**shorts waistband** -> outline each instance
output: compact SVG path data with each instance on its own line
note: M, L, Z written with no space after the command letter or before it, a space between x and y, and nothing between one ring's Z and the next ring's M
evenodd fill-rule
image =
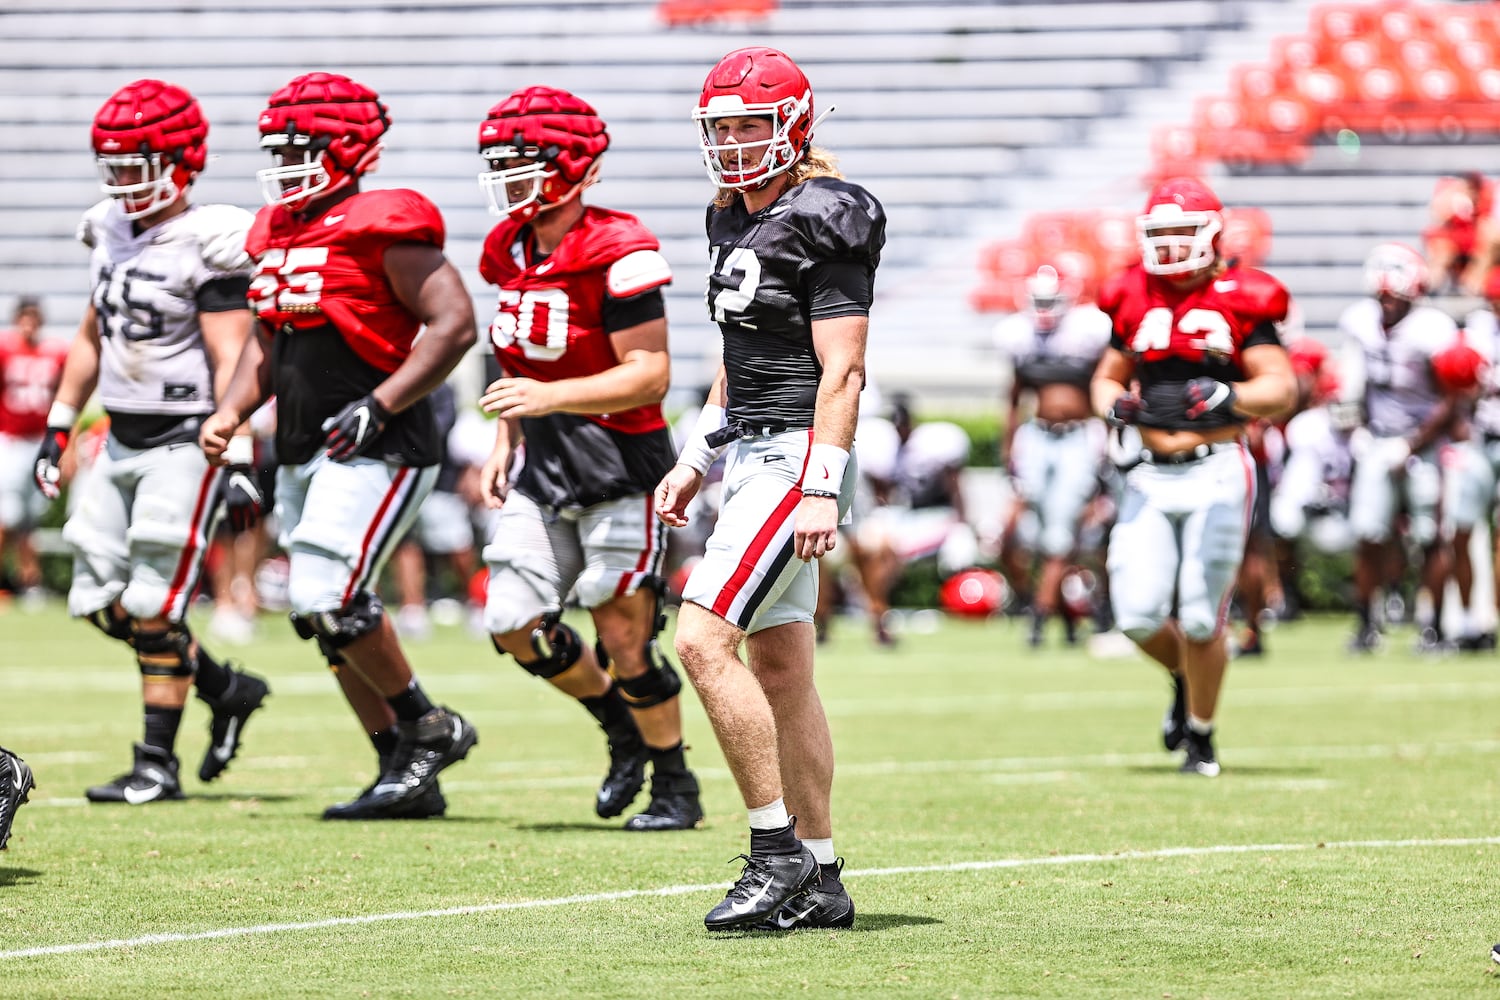
M1088 425L1090 418L1054 422L1045 420L1041 418L1034 418L1033 423L1041 430L1051 436L1064 436Z
M1163 454L1157 454L1148 449L1142 449L1140 453L1141 461L1157 465L1183 465L1199 461L1215 453L1239 448L1241 443L1237 440L1200 444L1188 450Z
M711 448L718 448L737 440L758 437L768 437L796 430L807 430L807 427L783 424L752 423L740 420L732 420L723 427L707 435L705 442Z

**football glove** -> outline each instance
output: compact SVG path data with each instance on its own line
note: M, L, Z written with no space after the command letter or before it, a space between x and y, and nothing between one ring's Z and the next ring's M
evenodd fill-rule
M1141 412L1145 407L1144 401L1134 393L1127 392L1118 397L1104 417L1111 426L1118 427L1137 424Z
M1230 413L1237 399L1236 392L1231 384L1208 377L1198 377L1187 382L1184 387L1184 399L1187 405L1186 416L1190 419L1198 419L1210 412Z
M348 404L338 413L324 422L322 428L327 434L325 445L328 457L336 461L345 461L363 454L383 431L393 414L376 400L372 393Z
M71 436L71 428L57 427L46 428L34 465L34 477L37 487L46 498L55 499L61 494L61 472L60 463Z
M238 532L254 528L265 508L265 497L252 468L247 466L228 466L222 488L226 517L232 529Z

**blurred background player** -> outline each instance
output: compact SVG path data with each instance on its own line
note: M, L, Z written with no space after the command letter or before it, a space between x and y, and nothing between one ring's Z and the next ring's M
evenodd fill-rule
M272 95L258 122L262 145L276 165L258 173L265 201L245 242L256 268L250 295L261 324L240 355L231 385L200 435L204 450L216 463L227 460L231 432L274 393L277 400L275 451L280 467L275 488L280 543L290 556L288 587L292 623L301 639L316 641L376 750L381 774L357 799L325 809L325 819L394 819L441 815L447 807L436 782L440 771L466 756L478 739L473 727L453 711L433 704L418 683L373 585L437 477L442 445L428 398L476 340L471 300L442 249L446 230L436 206L409 189L360 191L360 178L376 164L390 117L376 93L346 77L320 72L301 75Z
M188 630L185 615L200 574L222 478L191 445L202 421L226 387L252 320L245 299L250 265L242 247L250 215L229 205L191 205L187 191L205 162L208 125L189 92L158 80L139 80L117 91L94 116L92 144L105 198L84 213L78 238L90 250L91 298L68 353L34 466L37 486L50 499L60 492L62 457L80 410L96 390L109 420L108 438L75 502L63 532L75 555L68 611L133 649L142 678L144 733L129 770L108 784L87 789L90 801L136 804L183 797L175 745L189 687L211 708L211 742L199 768L201 781L216 779L238 751L245 723L268 694L263 680L218 663Z
M1433 358L1434 375L1445 395L1460 399L1460 415L1465 431L1444 458L1443 522L1452 539L1452 574L1461 606L1459 634L1455 642L1459 650L1469 652L1495 649L1493 616L1473 607L1474 579L1471 549L1474 529L1482 522L1489 530L1492 544L1496 542L1494 514L1500 477L1500 363L1500 330L1496 317L1500 304L1500 270L1492 271L1485 284L1487 305L1468 314L1460 339L1439 351ZM1494 545L1495 565L1500 566L1500 545Z
M1483 284L1491 252L1489 242L1495 238L1493 214L1493 186L1481 173L1471 171L1439 180L1429 207L1432 225L1422 232L1423 247L1434 292L1459 291L1479 292Z
M852 504L856 471L850 461L865 370L864 355L876 272L885 238L885 212L865 189L842 179L829 153L814 145L813 91L805 75L785 53L762 46L732 51L710 70L694 112L703 162L718 191L707 212L706 229L712 256L707 305L723 336L723 361L693 435L656 491L656 513L673 528L686 525L685 512L717 455L729 448L720 516L684 591L675 644L707 713L749 813L750 847L739 880L704 919L709 930L852 927L856 912L840 878L843 864L834 849L831 806L834 754L829 724L814 683L817 570L811 563L837 544L838 526Z
M1448 437L1457 402L1443 393L1432 371L1432 356L1456 339L1456 323L1438 308L1416 304L1426 290L1426 265L1420 254L1406 246L1392 243L1375 246L1367 259L1363 275L1368 296L1344 309L1338 327L1352 347L1351 359L1362 372L1363 402L1369 432L1355 441L1355 468L1351 491L1350 523L1358 539L1355 562L1357 630L1348 647L1353 652L1369 652L1379 644L1381 632L1373 606L1377 589L1389 579L1390 547L1401 545L1397 532L1402 512L1410 541L1422 554L1421 580L1433 604L1432 621L1421 630L1418 648L1430 651L1442 648L1441 611L1448 566L1439 534L1438 511L1441 489L1438 448Z
M1099 305L1112 316L1114 335L1090 386L1095 411L1116 425L1137 425L1143 446L1139 463L1127 473L1120 513L1109 542L1108 563L1116 621L1126 635L1173 675L1175 698L1163 725L1163 742L1169 750L1186 749L1182 772L1215 778L1220 770L1213 741L1215 713L1227 659L1224 632L1230 596L1243 554L1255 490L1254 467L1243 440L1245 422L1286 411L1295 401L1295 381L1276 327L1286 318L1290 298L1279 282L1262 271L1226 264L1218 254L1224 214L1217 196L1199 179L1173 178L1155 187L1138 222L1142 261L1105 283Z
M41 597L42 571L31 535L49 502L33 483L34 464L46 430L48 410L54 396L68 350L66 342L41 338L45 319L38 298L22 297L16 304L13 327L0 333L0 579L8 580L9 589L30 601Z
M678 673L659 647L666 590L662 570L666 530L651 513L651 492L674 461L673 439L660 407L671 376L663 289L672 276L655 237L633 216L584 204L583 193L595 181L610 140L605 124L590 105L566 91L537 86L515 92L491 108L479 131L479 152L491 169L479 177L494 214L505 217L486 238L479 272L501 291L491 336L502 373L480 400L485 411L497 415L494 450L481 475L481 490L500 515L483 557L491 570L484 622L497 651L511 654L522 668L579 701L605 732L611 762L594 807L603 819L623 813L642 788L646 763L652 764L651 800L644 811L628 820L625 829L647 831L694 828L703 818L698 783L684 761ZM560 616L570 593L591 614L598 641L590 647ZM525 461L511 489L508 478L515 452L524 443Z
M1077 547L1085 511L1098 491L1106 427L1092 415L1088 383L1110 340L1111 319L1093 304L1077 302L1079 287L1064 280L1053 266L1043 265L1026 282L1027 309L1002 320L996 331L997 345L1014 367L1009 406L1001 448L1001 465L1010 472L1017 500L1002 548L1011 587L1019 594L1033 594L1029 642L1034 648L1043 644L1047 619L1061 612L1068 646L1076 642L1076 622L1063 599L1062 584ZM1037 555L1043 561L1034 589L1032 576ZM1031 397L1031 415L1022 423L1022 406Z

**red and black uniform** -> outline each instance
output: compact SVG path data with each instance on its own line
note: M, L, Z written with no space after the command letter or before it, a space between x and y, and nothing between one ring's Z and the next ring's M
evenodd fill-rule
M59 380L68 349L66 342L45 340L31 344L16 330L0 332L0 435L30 440L41 438L46 429L49 408Z
M671 280L665 266L629 267L630 254L659 249L658 240L632 215L590 206L549 255L537 253L530 224L505 221L488 234L480 261L480 275L499 288L498 312L490 330L498 363L506 374L548 382L597 374L620 364L610 334L665 317L661 288ZM675 462L675 449L659 404L650 404L615 413L590 415L556 413L521 419L527 454L515 488L540 505L555 507L585 507L626 496L650 493Z
M273 387L277 397L276 449L281 464L301 464L314 458L326 439L323 422L382 383L408 357L421 322L405 308L384 276L384 254L395 244L413 242L443 247L446 229L437 207L416 191L397 189L360 192L307 219L279 205L260 209L248 236L246 250L258 263L249 298L267 335L272 336ZM424 398L395 416L365 455L388 462L417 467L437 464L442 458L441 442L430 402Z

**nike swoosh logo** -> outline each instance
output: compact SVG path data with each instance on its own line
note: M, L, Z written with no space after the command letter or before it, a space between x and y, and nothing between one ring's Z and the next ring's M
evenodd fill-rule
M767 212L767 216L773 216L787 211L792 206L788 205L780 205L772 208Z
M744 902L731 902L730 907L733 912L739 915L743 915L749 912L767 895L773 879L768 878L756 894Z
M372 791L372 795L395 794L400 794L407 791L407 786L401 782L394 783L385 783L377 785Z
M213 756L221 763L228 763L232 757L240 721L237 717L231 719L223 742L212 749Z
M325 225L332 226L344 220L345 216L343 213L338 215L328 215L323 221Z
M815 902L801 912L790 918L785 917L779 913L776 917L776 924L782 929L790 929L803 920L816 908L817 903Z
M1214 282L1214 290L1220 292L1228 292L1237 289L1238 285L1237 281L1233 280L1219 280Z
M361 407L354 412L358 419L359 428L355 438L356 442L363 441L368 423L369 419L368 409L365 407Z
M153 787L142 789L127 787L123 789L123 796L126 802L133 805L143 804L154 800L159 797L159 787Z
M12 780L15 789L19 792L25 790L19 769L12 765Z
M541 264L536 267L535 272L540 275L550 271L555 266L555 262L548 261Z

